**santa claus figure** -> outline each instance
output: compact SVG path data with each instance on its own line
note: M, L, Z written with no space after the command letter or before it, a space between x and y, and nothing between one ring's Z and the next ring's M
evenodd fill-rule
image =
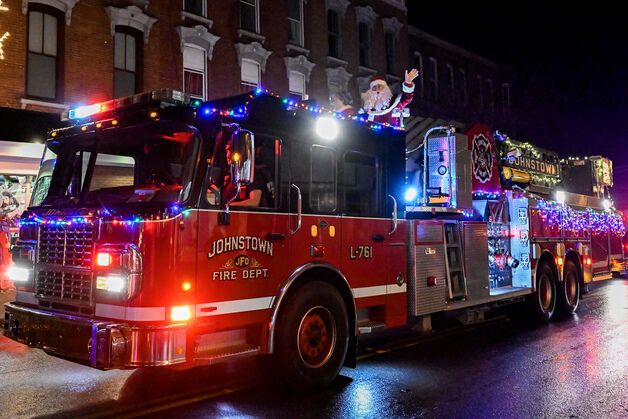
M384 78L377 76L373 78L370 84L370 89L362 94L363 106L360 112L368 114L368 120L377 123L399 126L400 120L403 110L412 100L415 87L413 81L418 75L418 70L413 69L409 72L405 70L405 79L401 93L394 97L390 88Z

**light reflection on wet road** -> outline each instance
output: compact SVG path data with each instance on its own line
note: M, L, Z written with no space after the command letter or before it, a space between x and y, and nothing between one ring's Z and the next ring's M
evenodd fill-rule
M361 339L362 347L399 347L374 356L366 353L356 369L344 369L330 388L317 394L291 395L269 386L260 379L254 362L250 359L189 371L177 371L154 369L103 372L55 358L0 337L0 417L29 417L38 415L93 416L128 415L131 407L148 416L165 417L520 417L628 417L628 280L612 280L600 284L584 298L577 315L557 320L545 325L519 320L498 321L398 344L400 337L407 337L407 330Z

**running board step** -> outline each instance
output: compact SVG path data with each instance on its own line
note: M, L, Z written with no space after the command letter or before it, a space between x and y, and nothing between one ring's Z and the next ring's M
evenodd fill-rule
M238 345L230 346L197 353L194 357L194 365L211 365L243 357L254 356L258 354L261 347L250 344L240 344Z
M363 320L358 322L358 328L360 333L362 334L371 333L378 330L382 330L386 328L385 323L381 323L368 320Z

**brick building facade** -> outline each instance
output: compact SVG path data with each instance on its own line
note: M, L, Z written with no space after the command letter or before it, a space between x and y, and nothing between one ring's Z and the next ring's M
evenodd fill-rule
M261 86L278 95L312 99L327 107L331 93L343 92L352 99L355 109L361 106L360 93L367 89L373 75L384 76L394 91L399 91L405 70L414 66L421 70L408 124L407 142L412 147L431 126L447 123L462 127L478 120L497 127L509 120L509 100L509 75L495 64L408 25L406 0L4 0L0 0L0 119L3 125L38 126L53 114L78 106L165 87L183 90L200 99L212 99L235 95ZM17 128L0 132L0 180L15 189L16 181L27 200L30 176L36 174L42 146L16 147L15 142L42 142L44 135L25 130L21 136ZM508 91L508 101L500 100L500 93ZM23 110L22 117L16 118L14 110Z
M8 9L0 15L3 30L11 33L3 45L5 59L0 62L3 76L0 86L5 93L0 99L0 106L6 107L58 112L72 106L106 100L116 96L165 87L183 89L203 99L219 98L249 90L251 85L261 85L279 95L307 96L325 104L331 90L347 90L356 98L359 86L365 87L373 74L385 74L393 82L400 80L408 63L406 9L402 0L372 1L324 0L272 0L179 1L25 0L5 3ZM386 43L395 50L393 58L386 54ZM327 33L337 31L331 41Z

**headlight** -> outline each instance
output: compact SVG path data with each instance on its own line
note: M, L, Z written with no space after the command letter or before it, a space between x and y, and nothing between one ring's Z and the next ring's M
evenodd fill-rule
M14 265L12 265L7 271L8 278L17 285L22 284L30 280L32 269Z
M131 299L135 297L139 291L141 283L143 264L141 253L135 245L131 244L104 244L97 247L94 257L94 267L96 279L96 289L100 291L100 295L105 298L111 297Z
M128 283L129 279L129 275L123 275L109 274L107 275L98 275L96 282L96 288L107 291L116 293L120 293L129 289L129 285Z

